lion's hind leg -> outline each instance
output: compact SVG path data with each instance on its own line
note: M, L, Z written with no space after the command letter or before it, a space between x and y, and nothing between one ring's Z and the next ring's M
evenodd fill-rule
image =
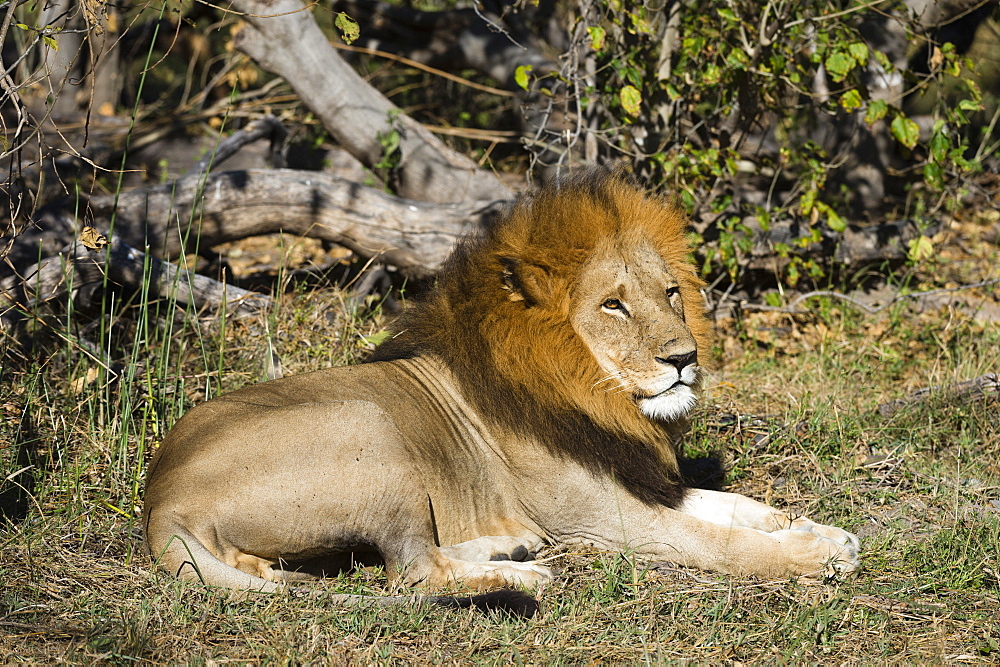
M191 533L178 524L161 530L153 544L165 544L161 549L150 553L158 567L171 573L182 580L235 589L251 591L273 592L281 589L281 585L272 581L269 575L272 561L241 553L234 556L235 566L222 561Z

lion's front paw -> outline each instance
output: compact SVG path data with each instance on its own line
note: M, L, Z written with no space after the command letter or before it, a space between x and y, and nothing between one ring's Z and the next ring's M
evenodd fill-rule
M452 574L453 578L470 587L482 589L511 586L532 589L553 580L553 574L551 569L545 566L529 562L525 563L512 561L495 561L484 563L465 563L454 568Z
M860 568L860 543L857 537L848 531L835 527L800 519L796 521L792 528L769 533L778 540L787 557L788 574L807 577L842 577L849 576Z

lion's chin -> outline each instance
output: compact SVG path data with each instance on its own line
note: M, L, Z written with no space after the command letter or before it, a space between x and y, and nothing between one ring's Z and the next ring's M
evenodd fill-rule
M651 419L666 421L675 420L683 416L694 407L697 401L697 397L689 386L682 384L678 385L660 394L650 397L639 397L638 404L641 412Z

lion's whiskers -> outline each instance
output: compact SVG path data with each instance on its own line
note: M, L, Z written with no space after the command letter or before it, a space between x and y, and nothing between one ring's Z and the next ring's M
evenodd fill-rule
M616 371L607 375L593 383L592 389L596 389L600 385L606 382L616 379L621 379L621 371Z
M623 371L619 370L611 373L595 382L592 386L592 389L596 390L599 385L616 379L618 383L617 387L612 385L601 390L605 392L613 392L618 393L628 389L628 383L623 376Z

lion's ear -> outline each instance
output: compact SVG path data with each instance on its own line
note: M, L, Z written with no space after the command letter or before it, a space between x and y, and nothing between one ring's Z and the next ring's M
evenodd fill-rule
M500 276L502 289L509 292L510 301L525 301L526 305L531 306L545 303L552 294L552 281L548 270L544 267L511 257L499 257L499 261L502 268Z

